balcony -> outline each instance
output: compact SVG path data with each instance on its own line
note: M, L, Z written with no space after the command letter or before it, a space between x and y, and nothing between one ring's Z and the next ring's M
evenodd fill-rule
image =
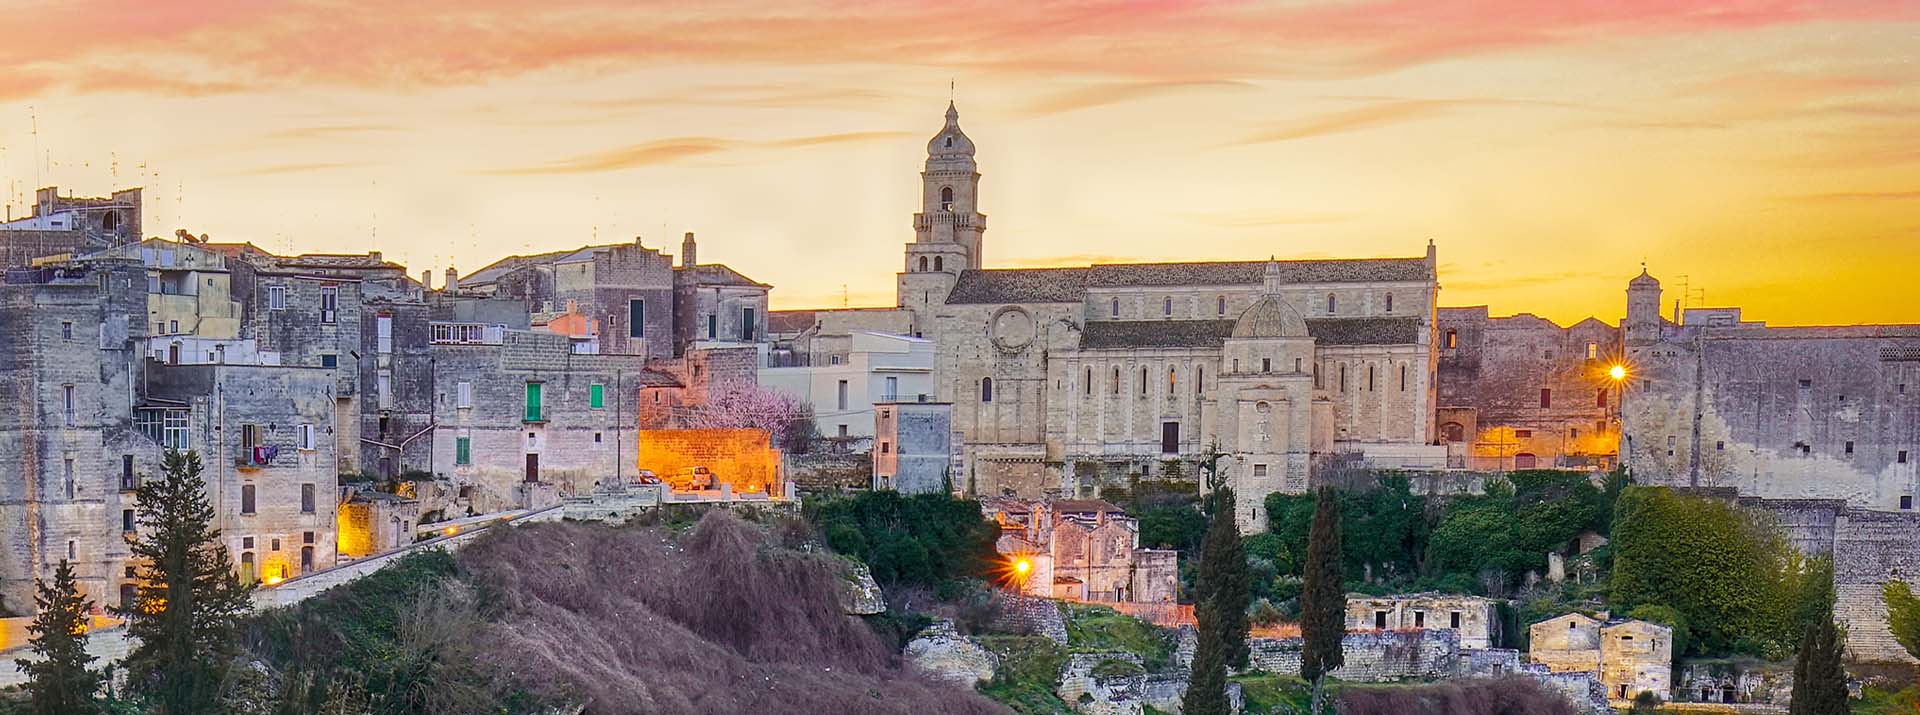
M279 452L279 447L272 445L261 445L249 447L241 447L235 461L237 467L244 469L257 469L272 465Z
M429 324L431 344L464 345L501 345L504 341L505 326L496 324L433 322Z

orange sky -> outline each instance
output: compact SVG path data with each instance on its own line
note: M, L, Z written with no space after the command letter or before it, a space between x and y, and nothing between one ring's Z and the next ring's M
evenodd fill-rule
M682 231L699 233L703 256L775 285L775 307L888 304L916 201L918 168L955 80L963 125L979 146L989 267L1137 260L1419 255L1429 237L1440 245L1444 305L1490 304L1495 313L1532 312L1561 321L1622 314L1624 284L1644 259L1676 298L1684 281L1713 305L1736 304L1772 324L1920 321L1920 3L1913 0L1693 2L1678 0L1385 0L1281 3L952 0L935 3L808 0L777 6L732 0L674 4L607 0L252 3L216 1L0 2L0 175L16 216L40 184L92 196L126 184L148 187L150 236L181 228L279 251L380 251L415 268L476 268L503 255L633 238L676 252Z

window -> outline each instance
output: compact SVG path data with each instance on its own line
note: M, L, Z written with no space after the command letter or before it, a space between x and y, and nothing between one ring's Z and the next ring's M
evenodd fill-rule
M467 466L471 465L471 438L468 436L458 436L455 440L455 466Z
M928 271L929 267L929 259L925 256L920 256L918 263L919 271L924 272Z
M709 314L707 317L707 335L708 339L717 339L717 314Z
M378 408L389 409L392 405L392 388L391 371L387 369L382 369L376 372L376 396Z
M120 480L121 490L132 490L137 488L137 483L134 473L134 458L132 454L122 455L122 467Z
M1347 368L1344 364L1339 367L1339 392L1345 392L1347 387Z
M73 459L69 458L63 460L64 488L66 499L70 501L75 499L77 495L77 490L75 480L75 464Z
M1425 628L1425 613L1422 611L1414 611L1414 628Z
M1576 428L1570 428L1570 438L1576 440L1579 438L1579 428L1575 427Z
M1385 295L1385 312L1389 313L1393 312L1393 296L1390 292Z
M285 286L270 286L268 289L268 306L269 310L283 310L286 306L286 296L287 294Z
M1399 366L1399 378L1400 390L1404 392L1407 388L1406 373L1407 375L1407 367L1404 363Z
M1163 427L1161 443L1161 454L1177 454L1179 450L1179 440L1180 426L1178 422L1169 421L1163 423Z
M756 324L755 310L752 308L743 308L743 315L742 332L741 337L743 341L750 341L754 340Z
M64 424L70 427L75 425L75 408L76 398L74 385L63 385L63 406Z
M1367 368L1367 391L1374 391L1376 388L1376 383L1375 378L1376 370L1374 365L1369 364Z
M848 390L849 384L847 380L838 380L836 386L836 399L837 409L844 411L848 409ZM983 397L983 401L990 401L990 396L988 397Z
M314 514L316 510L315 485L310 483L300 485L300 497L301 513L306 514Z
M1514 468L1518 470L1532 469L1536 468L1537 460L1536 456L1530 453L1520 453L1515 455L1514 460Z
M943 187L941 190L941 201L943 210L949 211L953 210L954 194L952 187ZM947 146L951 146L951 140L949 137Z
M992 402L993 396L993 383L992 378L987 377L981 379L980 387L981 401L984 403Z
M1854 441L1844 441L1844 454L1851 456L1854 454Z
M179 328L179 324L177 320L168 320L169 326L168 332L176 334L180 332Z
M1529 429L1518 429L1513 432L1517 438L1530 438L1534 432Z
M122 516L122 528L123 532L134 532L136 529L135 510L131 509L123 509Z
M590 409L604 409L604 386L600 383L594 383L589 386L589 405Z
M1542 388L1540 391L1540 407L1544 409L1551 407L1551 388Z
M320 290L321 306L321 323L334 323L337 318L337 286L322 286Z
M1091 368L1088 366L1085 370L1085 376L1083 388L1086 396L1091 396L1093 387L1092 380Z
M1608 390L1604 387L1596 389L1596 407L1604 408L1608 406L1607 391Z
M894 376L886 376L884 384L885 386L883 395L886 401L893 401L898 399L898 378Z
M1302 372L1302 358L1296 357L1294 359L1293 372L1297 374Z
M1253 467L1253 476L1257 478L1262 478L1268 476L1268 465L1264 464L1255 464Z
M389 354L393 352L392 344L393 340L392 331L392 315L377 315L376 320L376 353L381 354Z
M603 444L603 432L595 432L593 436L594 442L596 444Z
M473 387L471 382L462 381L456 383L456 408L471 408L473 405Z
M837 425L837 436L840 438L845 438L849 436L849 426L845 424Z
M1899 450L1897 453L1896 463L1904 464L1908 462L1908 450Z
M314 426L310 424L300 424L297 429L298 450L315 450Z
M944 271L944 256L934 256L934 271Z
M1173 299L1169 297L1164 299L1163 306L1163 317L1171 317L1173 310Z
M1587 345L1587 359L1592 360L1597 359L1598 355L1598 344L1590 341Z
M1913 507L1913 497L1910 495L1904 495L1900 497L1900 509L1905 510L1911 510Z
M524 421L531 422L538 422L544 420L542 393L543 384L538 382L527 382L525 390L525 400Z
M62 338L70 340L73 339L73 323L70 321L63 321L62 326Z
M241 555L241 579L242 583L253 583L255 572L254 556L253 552L243 552Z
M1272 373L1271 364L1271 358L1261 358L1261 373Z
M1111 385L1111 390L1112 394L1116 395L1120 393L1120 369L1116 366L1113 370Z
M300 567L302 573L306 573L314 570L314 548L311 546L303 546L301 550Z
M1332 314L1336 312L1336 299L1335 295L1330 293L1327 297L1326 303L1327 307L1327 313Z
M1120 314L1120 304L1118 298L1112 298L1110 305L1110 317L1118 318Z
M646 315L644 299L628 299L628 338L640 338L645 336L645 319Z
M1148 368L1144 366L1140 367L1139 390L1141 396L1146 396L1148 393Z
M1385 629L1387 626L1388 611L1381 610L1375 612L1375 629Z
M1450 611L1449 627L1458 630L1461 626L1461 612L1457 611Z
M255 499L256 487L252 484L246 484L242 486L241 495L241 513L244 515L250 515L255 514L255 508L256 504Z
M1196 366L1195 371L1194 387L1197 395L1204 390L1204 367Z
M1450 350L1457 348L1457 334L1455 330L1450 329L1445 332L1445 348Z
M1173 366L1169 366L1168 371L1168 381L1167 379L1168 394L1172 395L1175 391L1177 387L1177 370Z
M338 356L335 354L321 354L320 359L321 367L330 369L338 367Z
M164 334L166 331L164 322L156 322L154 332L157 333Z
M883 454L890 454L890 443L883 440L880 444L880 452Z
M1223 296L1217 298L1217 314L1223 317L1226 313L1226 298Z

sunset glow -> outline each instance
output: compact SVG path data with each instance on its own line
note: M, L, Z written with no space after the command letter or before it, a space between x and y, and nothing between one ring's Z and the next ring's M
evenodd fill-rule
M699 232L702 256L774 285L774 308L893 305L901 243L911 239L920 164L951 93L978 148L989 268L1145 260L1413 256L1438 243L1443 305L1489 304L1494 313L1533 312L1565 324L1592 314L1611 323L1622 315L1624 282L1644 262L1692 304L1737 305L1770 324L1920 321L1904 272L1920 262L1920 68L1913 61L1920 6L1910 0L1552 3L1513 0L1305 2L803 3L772 13L757 3L447 0L383 4L366 13L334 3L27 2L0 48L0 167L12 216L23 215L37 185L97 196L122 186L147 187L149 236L181 229L282 252L379 250L414 269L475 269L503 256L633 239L671 250L684 230Z

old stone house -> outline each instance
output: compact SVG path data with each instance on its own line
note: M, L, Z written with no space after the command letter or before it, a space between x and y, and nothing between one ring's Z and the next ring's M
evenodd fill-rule
M872 489L890 489L909 494L946 493L952 490L949 474L951 463L951 405L944 403L912 401L874 403L875 436L872 451Z
M1564 329L1546 319L1527 314L1490 318L1486 306L1459 308L1441 307L1438 312L1438 435L1449 447L1449 466L1481 471L1542 468L1609 469L1616 462L1621 385L1610 376L1610 368L1623 363L1620 329L1590 317Z
M1031 502L1006 498L989 498L982 501L983 513L1001 525L1001 536L996 548L1015 562L1026 562L1030 571L1020 575L1025 591L1030 595L1099 602L1175 603L1178 585L1178 557L1176 551L1139 548L1139 523L1118 507L1101 500L1047 500Z
M1474 596L1433 593L1378 596L1348 595L1346 603L1346 626L1348 631L1449 629L1458 632L1460 648L1477 649L1491 648L1499 635L1498 601Z
M142 227L143 200L141 188L116 190L109 197L83 197L61 196L56 186L38 188L29 215L18 219L8 216L0 225L0 260L7 266L24 266L37 259L62 255L76 255L139 241L143 238Z
M1529 625L1530 660L1558 673L1595 672L1615 705L1628 704L1642 692L1649 692L1664 701L1671 700L1673 641L1671 628L1665 626L1632 619L1601 620L1579 613L1571 613Z

